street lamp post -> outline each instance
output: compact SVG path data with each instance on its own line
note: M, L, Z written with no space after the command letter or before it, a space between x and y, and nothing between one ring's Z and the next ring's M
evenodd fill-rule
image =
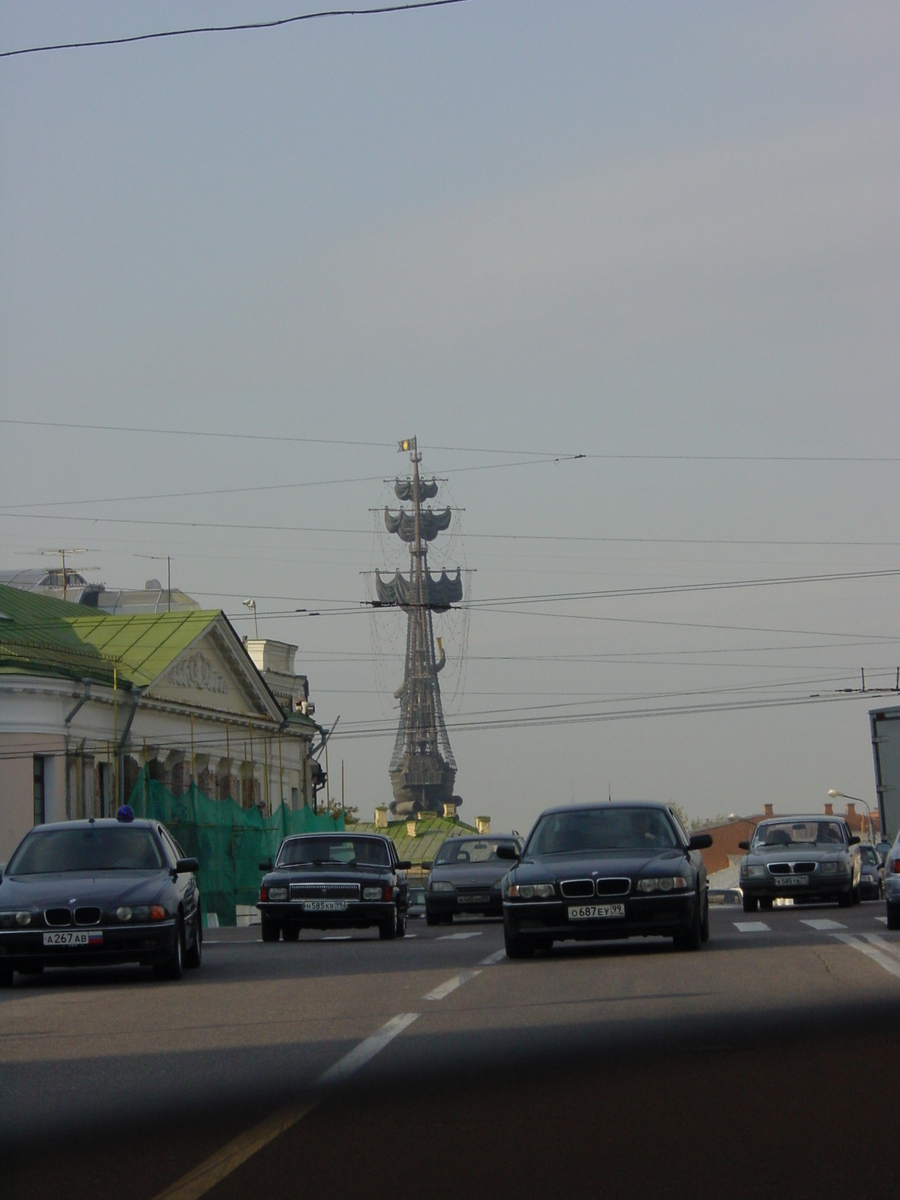
M869 839L871 844L875 845L871 809L868 803L861 798L843 793L843 792L833 789L829 789L827 794L831 799L841 798L863 804L866 809L868 818Z
M258 629L257 616L256 603L255 599L249 598L243 601L244 605L253 612L254 622L254 627L255 639L258 640Z

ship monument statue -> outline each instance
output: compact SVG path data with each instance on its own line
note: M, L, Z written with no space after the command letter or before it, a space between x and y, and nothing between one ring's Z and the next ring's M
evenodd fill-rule
M394 480L394 492L401 505L398 509L384 508L385 528L409 546L409 575L398 570L388 579L375 571L375 606L395 606L406 613L407 629L404 680L394 695L400 701L400 717L389 772L394 798L389 808L398 817L426 811L443 814L445 805L463 802L453 792L457 768L448 737L441 699L439 676L446 660L441 640L434 637L433 612L444 612L463 599L462 572L432 576L428 569L428 546L441 532L450 528L452 509L436 510L424 504L438 496L439 481L420 477L421 456L415 438L399 442L400 452L409 452L413 476Z

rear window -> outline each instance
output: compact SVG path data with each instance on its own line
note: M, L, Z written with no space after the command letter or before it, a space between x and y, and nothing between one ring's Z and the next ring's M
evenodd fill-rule
M443 843L435 859L435 865L449 865L457 863L480 863L498 860L497 847L501 844L515 844L518 850L520 844L512 842L510 838L472 840L452 837Z
M312 864L328 864L388 866L390 862L388 846L376 838L333 837L297 838L284 843L278 855L278 866Z
M146 870L159 870L165 866L160 847L149 828L113 827L58 829L34 832L27 837L8 864L7 874L16 876L74 872Z

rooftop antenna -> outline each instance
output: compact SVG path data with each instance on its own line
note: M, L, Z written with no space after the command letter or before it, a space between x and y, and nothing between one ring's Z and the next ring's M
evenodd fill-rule
M66 600L67 584L66 555L73 555L87 553L86 548L61 548L59 549L39 551L42 556L60 556L62 564L63 590L63 600Z
M156 561L161 561L165 559L167 566L167 613L171 612L171 555L153 555L135 554L134 556L144 559Z

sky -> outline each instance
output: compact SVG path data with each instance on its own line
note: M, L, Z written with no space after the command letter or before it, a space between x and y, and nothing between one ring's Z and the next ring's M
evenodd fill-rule
M449 658L442 682L464 819L487 813L497 828L526 830L545 805L601 797L674 800L689 817L820 810L829 787L875 802L868 710L900 701L858 691L897 685L900 460L900 242L900 10L894 3L656 3L574 0L472 0L434 10L306 21L283 27L0 58L0 567L46 566L43 549L85 548L71 563L111 587L140 586L172 557L173 583L253 636L245 598L256 597L260 635L294 643L322 725L338 724L329 746L330 787L366 816L391 797L388 776L404 637L402 615L366 609L367 570L405 566L405 549L378 529L393 476L410 468L396 441L413 435L455 512L453 529L432 544L431 566L464 567L469 608L434 619ZM0 50L314 12L303 0L5 2L0 12Z

